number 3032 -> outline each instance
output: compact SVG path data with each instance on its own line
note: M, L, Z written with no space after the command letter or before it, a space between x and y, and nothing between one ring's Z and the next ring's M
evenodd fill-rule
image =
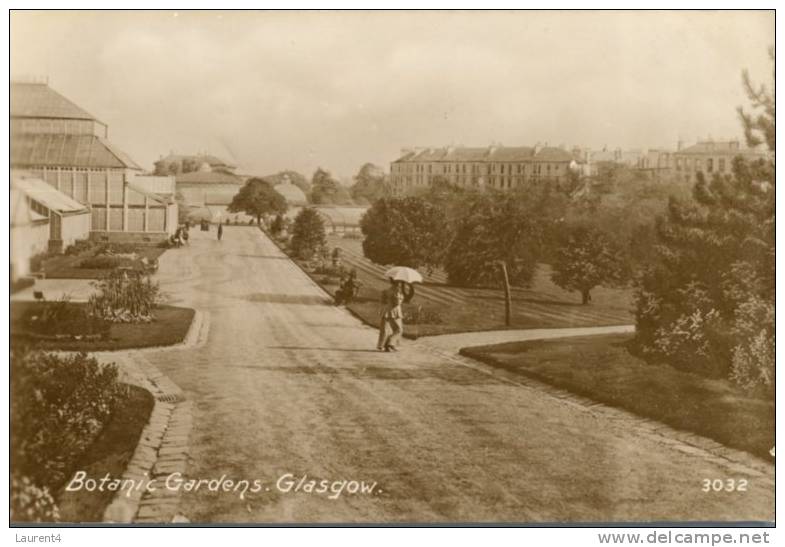
M745 479L724 479L726 480L718 479L703 479L702 484L702 492L719 492L723 491L728 492L732 492L747 491L748 481Z

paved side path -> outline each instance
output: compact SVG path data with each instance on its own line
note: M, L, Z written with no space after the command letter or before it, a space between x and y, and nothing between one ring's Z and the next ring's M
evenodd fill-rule
M211 315L210 331L204 347L146 353L145 358L175 382L194 405L187 474L192 479L260 480L259 492L215 491L205 486L183 494L178 511L193 522L557 522L710 520L773 520L773 466L735 466L700 449L683 450L681 443L648 435L639 422L626 419L609 423L605 417L540 389L515 384L482 364L459 363L440 349L409 341L397 355L373 351L376 333L331 303L320 290L258 230L229 226L221 243L211 234L194 231L190 246L163 254L159 276L172 304L195 306ZM371 494L343 492L334 499L309 489L308 478L331 481L368 481L377 485ZM703 493L705 479L747 479L746 492ZM295 476L300 492L287 491L288 481L275 485L286 473Z

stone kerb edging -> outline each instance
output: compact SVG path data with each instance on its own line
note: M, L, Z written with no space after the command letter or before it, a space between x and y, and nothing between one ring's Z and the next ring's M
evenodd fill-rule
M176 513L180 497L178 491L167 490L164 483L166 477L175 472L185 473L189 448L189 439L192 426L192 402L186 401L182 390L144 356L149 352L172 351L201 347L206 341L209 333L210 315L197 309L184 341L176 345L97 353L96 357L119 361L123 381L147 389L154 397L154 406L147 424L142 431L137 447L121 479L134 481L134 484L145 484L149 481L155 481L155 490L149 492L144 488L122 489L116 493L114 498L104 512L103 521L109 523L160 522L185 521Z
M148 522L171 522L175 516L180 497L178 491L166 490L164 483L165 477L175 472L184 473L187 465L189 438L192 425L192 403L185 400L181 389L162 373L139 352L133 352L128 356L137 370L136 379L143 378L143 386L154 395L155 403L149 421L142 431L138 445L121 479L132 480L136 484L145 484L149 481L155 481L155 490L147 491L144 487L119 490L104 512L104 522L115 523Z

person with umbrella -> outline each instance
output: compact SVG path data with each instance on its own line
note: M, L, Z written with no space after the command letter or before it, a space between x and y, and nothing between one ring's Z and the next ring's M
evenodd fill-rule
M397 346L403 331L403 313L401 305L411 300L414 295L413 283L422 281L421 275L411 268L398 267L390 269L385 275L390 281L390 287L381 293L381 297L379 338L377 344L377 350L392 352L397 351Z
M223 226L222 222L219 221L219 225L217 229L217 237L218 241L221 241L223 233Z

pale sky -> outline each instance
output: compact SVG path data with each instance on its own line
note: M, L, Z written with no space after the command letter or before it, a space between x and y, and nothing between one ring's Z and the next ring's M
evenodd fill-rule
M245 173L264 174L292 168L310 176L319 165L347 178L369 161L388 168L403 147L457 145L486 146L493 142L515 147L541 143L604 147L675 147L679 137L688 143L709 136L716 139L742 137L735 107L746 103L740 73L746 66L756 81L770 82L772 70L766 49L774 43L774 12L178 12L14 12L11 16L11 77L47 76L52 87L109 125L109 139L147 168L171 150L181 153L208 151L236 161Z

